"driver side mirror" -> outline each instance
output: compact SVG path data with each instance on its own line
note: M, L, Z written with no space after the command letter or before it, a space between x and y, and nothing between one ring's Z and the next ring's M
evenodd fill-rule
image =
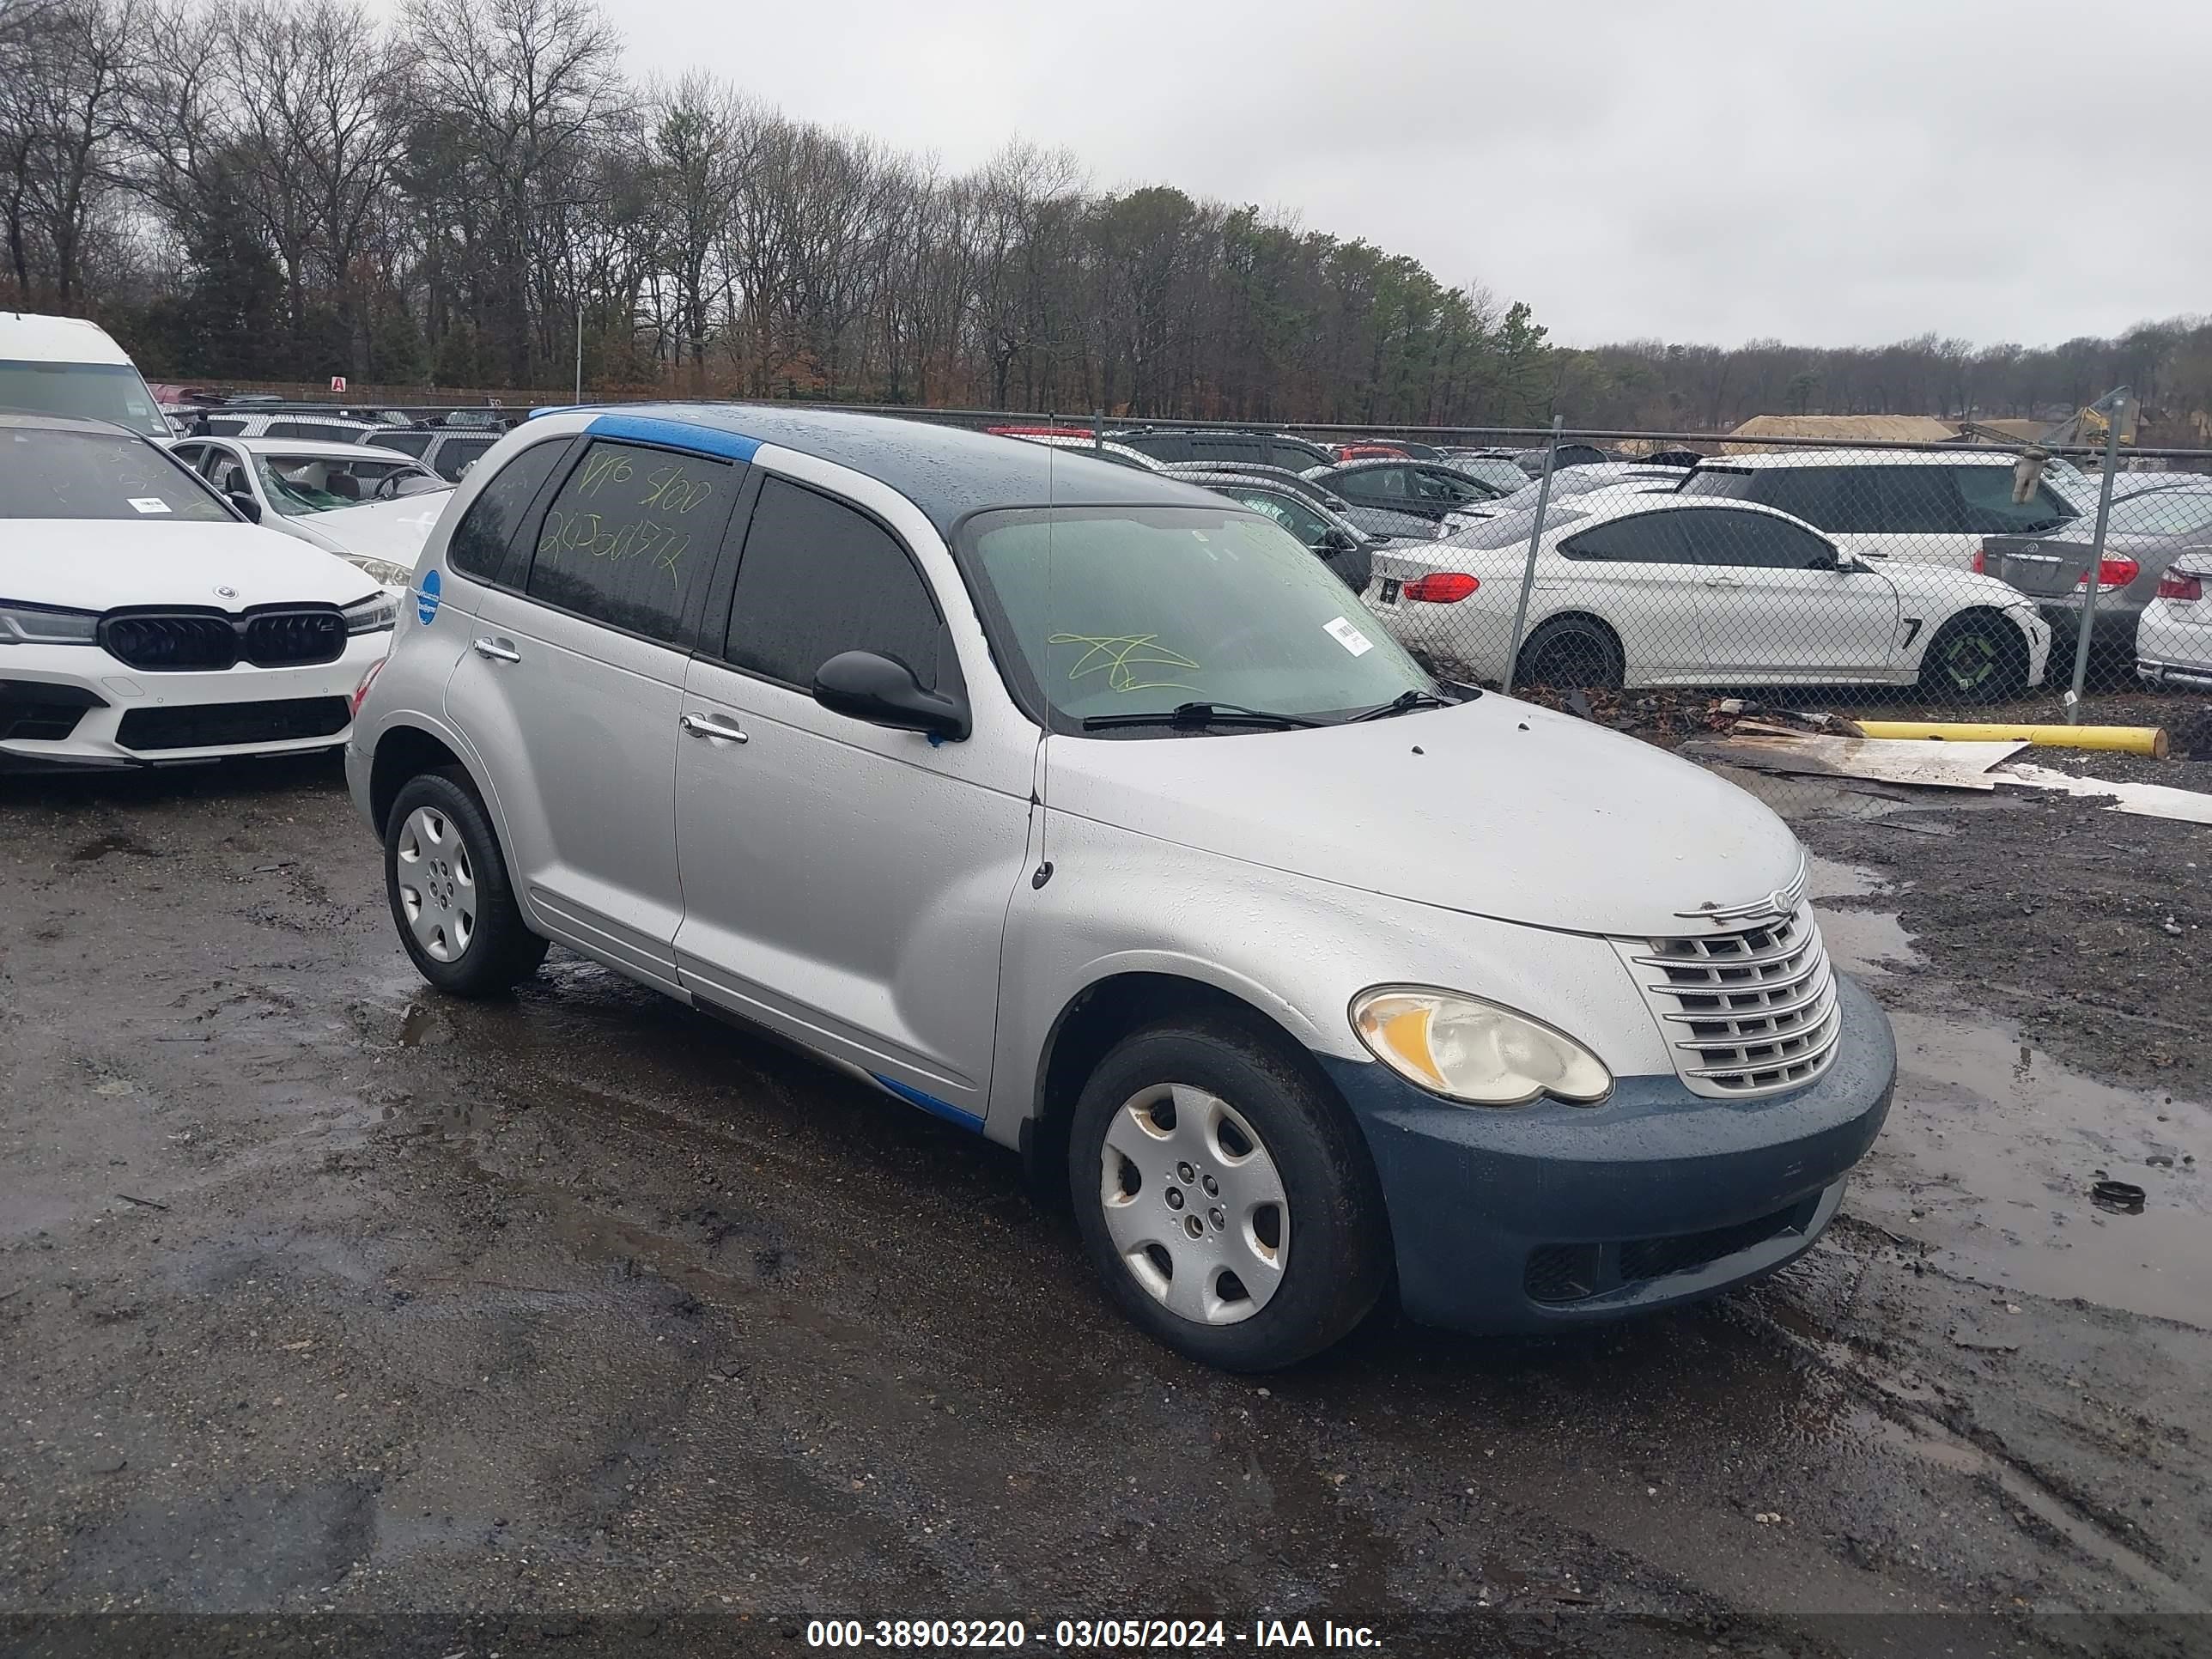
M262 518L262 509L258 501L250 495L240 492L229 495L227 499L252 523L258 524Z
M1357 544L1350 533L1340 527L1329 526L1323 530L1315 546L1315 551L1323 555L1356 551Z
M823 664L815 675L812 690L815 700L823 708L874 725L921 732L936 738L964 739L973 730L965 699L926 690L907 665L878 653L855 650L842 653Z

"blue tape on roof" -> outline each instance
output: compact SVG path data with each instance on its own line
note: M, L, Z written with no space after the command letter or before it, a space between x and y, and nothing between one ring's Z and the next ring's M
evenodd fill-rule
M972 1131L980 1131L983 1123L982 1118L921 1091L880 1074L872 1074L878 1084L892 1094L933 1115Z
M598 416L585 429L589 435L612 440L626 440L658 444L748 463L760 447L759 441L714 428L665 419L609 414Z

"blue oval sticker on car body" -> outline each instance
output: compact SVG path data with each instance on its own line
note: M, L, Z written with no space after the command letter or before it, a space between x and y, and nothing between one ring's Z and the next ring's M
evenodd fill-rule
M425 573L417 589L417 617L422 624L428 625L433 621L441 604L441 578L439 571L434 568Z

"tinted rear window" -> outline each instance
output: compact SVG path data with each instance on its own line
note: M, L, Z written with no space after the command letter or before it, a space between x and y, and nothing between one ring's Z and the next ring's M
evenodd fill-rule
M0 519L95 520L149 523L232 521L232 516L175 458L139 439L100 434L0 428Z

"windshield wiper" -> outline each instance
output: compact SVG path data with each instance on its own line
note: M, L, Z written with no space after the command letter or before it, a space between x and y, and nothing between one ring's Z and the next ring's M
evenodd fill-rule
M1388 717L1424 708L1443 708L1455 706L1452 701L1427 691L1415 689L1406 691L1389 702L1344 718L1340 723L1354 723Z
M1334 723L1225 702L1186 702L1168 711L1119 713L1085 717L1081 723L1084 730L1152 726L1194 728L1216 725L1243 725L1271 729L1311 728Z

